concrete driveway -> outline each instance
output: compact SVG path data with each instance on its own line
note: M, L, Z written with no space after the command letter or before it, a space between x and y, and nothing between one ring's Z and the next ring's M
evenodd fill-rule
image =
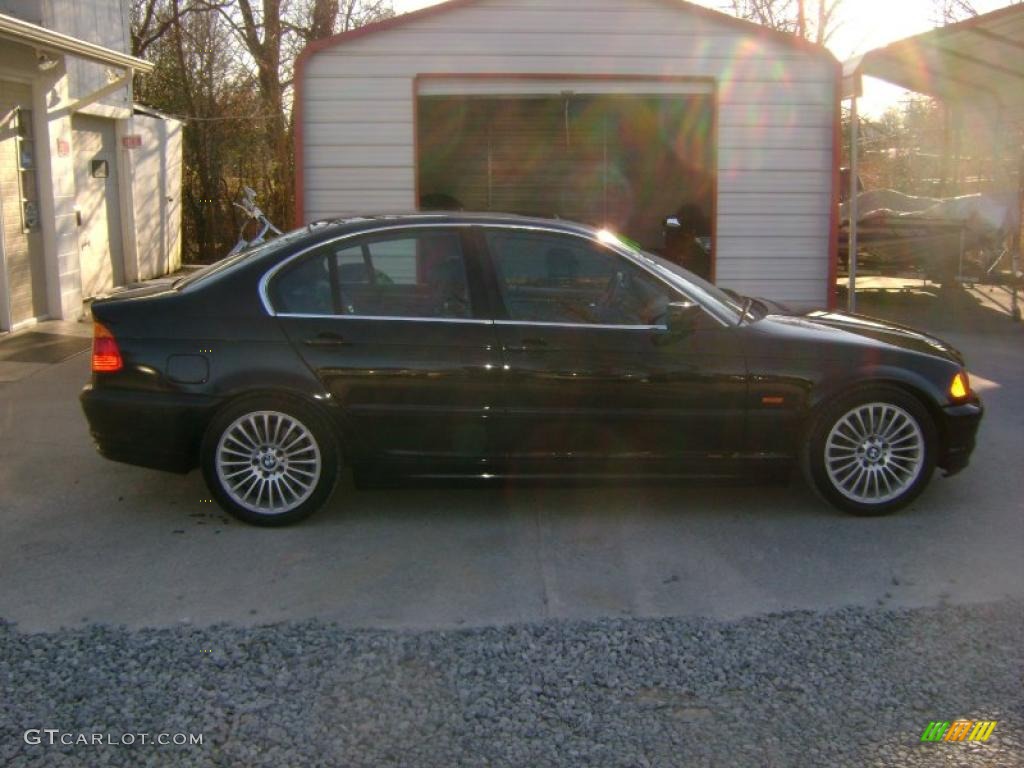
M882 520L849 518L822 504L797 478L789 487L707 487L687 485L636 485L625 487L418 487L357 492L345 483L328 508L295 529L261 530L231 522L209 500L199 473L180 477L109 463L94 453L76 397L89 372L85 353L0 388L0 615L28 632L97 622L138 626L225 622L257 624L315 617L349 626L436 628L562 618L699 615L726 618L791 609L825 609L843 606L917 606L1024 598L1024 334L1007 323L1000 333L942 332L965 352L989 410L972 467L955 479L936 478L928 492L906 511Z

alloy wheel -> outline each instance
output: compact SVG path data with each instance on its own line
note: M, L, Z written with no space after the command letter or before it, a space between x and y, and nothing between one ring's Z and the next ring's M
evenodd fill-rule
M258 514L279 515L295 509L308 499L315 490L322 471L322 461L320 449L311 431L295 417L278 411L257 411L243 415L230 424L222 433L216 448L215 461L217 475L224 490L235 503Z
M861 504L878 505L894 500L908 491L920 476L925 462L925 438L919 423L908 411L891 403L873 402L856 406L836 421L825 442L825 467L832 485L848 499Z

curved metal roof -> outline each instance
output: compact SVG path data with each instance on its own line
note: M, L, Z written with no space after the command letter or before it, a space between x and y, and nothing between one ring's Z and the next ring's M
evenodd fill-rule
M860 92L860 76L867 75L952 103L964 103L990 111L1006 120L1024 121L1024 5L1014 5L898 41L844 62L844 97Z

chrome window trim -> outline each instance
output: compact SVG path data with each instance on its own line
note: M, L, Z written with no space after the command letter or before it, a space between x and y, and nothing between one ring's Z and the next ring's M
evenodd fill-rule
M458 224L421 223L416 224L388 225L373 229L343 234L335 238L322 241L292 254L266 272L259 281L259 295L264 309L269 316L275 317L296 316L276 312L269 299L268 284L279 272L293 262L320 248L363 236L372 236L383 232L416 229L463 228L471 224ZM352 316L330 314L319 317L352 317ZM415 320L417 318L401 318Z
M435 318L404 316L343 315L331 314L327 315L292 313L277 313L275 317L294 319L330 319L364 321L371 320L375 321L402 322L449 323L475 325L493 325L494 321L485 319L463 318Z
M662 275L639 259L630 251L612 242L608 242L587 234L534 224L521 224L497 222L448 222L444 223L425 223L393 224L346 234L314 244L291 255L267 271L260 280L258 288L261 302L268 316L312 319L358 317L350 315L300 315L275 312L269 299L268 284L286 266L319 248L359 237L370 236L393 231L432 229L464 229L469 228L514 230L545 233L578 238L598 247L610 250L653 277L659 283L671 291L700 306L703 311L725 327L731 326L698 299L665 280ZM459 319L403 317L388 318L361 316L358 319L388 319L414 321L453 321ZM522 321L501 321L478 319L470 319L475 323L500 323L523 324ZM560 327L583 327L596 328L601 326L594 324L556 324ZM644 326L644 328L657 329L663 326ZM607 326L613 328L629 328L632 326Z
M494 324L500 326L556 327L561 328L573 328L607 330L652 331L668 331L667 325L624 325L589 323L576 323L533 321L501 320L494 320Z

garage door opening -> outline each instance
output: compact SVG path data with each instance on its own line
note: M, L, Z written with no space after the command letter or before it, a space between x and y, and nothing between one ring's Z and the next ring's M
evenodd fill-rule
M539 94L419 94L417 108L418 170L419 205L424 210L454 209L501 212L568 219L609 228L708 277L714 276L711 238L714 213L714 95L708 93L588 93L560 92ZM677 220L667 229L668 219Z

